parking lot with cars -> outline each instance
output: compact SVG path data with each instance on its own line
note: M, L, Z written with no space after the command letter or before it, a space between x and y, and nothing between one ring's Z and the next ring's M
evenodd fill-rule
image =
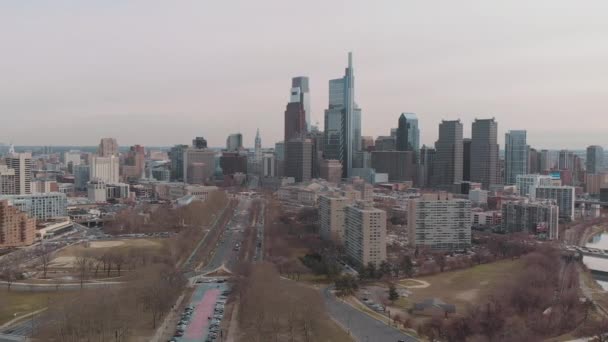
M219 328L224 317L224 309L226 304L227 298L231 291L229 285L222 279L210 279L197 282L196 287L189 304L185 307L177 324L174 336L168 342L198 342L203 341L210 342L219 341L227 333Z

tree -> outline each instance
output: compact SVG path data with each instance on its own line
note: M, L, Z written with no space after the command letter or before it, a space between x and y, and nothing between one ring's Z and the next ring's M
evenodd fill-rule
M386 260L383 260L380 265L378 277L380 278L384 276L390 276L392 267L391 266Z
M1 274L7 285L7 290L10 291L12 283L16 278L18 273L16 269L12 266L8 265L2 269L2 273Z
M410 278L413 277L414 273L414 266L412 260L410 256L407 255L402 258L401 265L400 265L406 277Z
M36 253L39 259L43 274L43 278L47 277L48 268L51 260L51 254L48 248L43 244L38 248L37 247Z
M73 263L73 266L78 276L80 283L81 290L84 286L84 281L85 281L87 277L87 273L89 262L88 258L83 256L80 256L75 259Z
M399 299L399 295L393 283L392 282L389 286L389 300L394 303L395 301Z
M339 297L351 295L358 289L358 283L356 278L350 274L346 274L337 278L335 282L335 286L337 293Z
M433 256L433 258L438 267L440 268L440 272L443 272L445 268L447 262L445 254L441 253L435 253Z

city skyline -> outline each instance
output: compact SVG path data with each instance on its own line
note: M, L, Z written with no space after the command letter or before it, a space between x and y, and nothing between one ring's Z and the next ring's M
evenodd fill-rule
M422 144L431 145L437 138L436 126L443 120L461 119L465 127L464 136L470 136L470 124L475 118L494 117L500 123L498 137L510 129L527 128L530 145L539 148L579 148L602 143L601 125L593 125L608 109L605 100L607 46L597 44L598 32L608 32L608 24L602 18L604 3L596 2L575 8L557 0L551 7L528 3L492 5L479 2L444 4L440 13L432 5L395 2L390 7L356 2L349 6L337 2L328 4L313 3L296 11L280 1L255 5L214 4L214 8L189 1L180 6L152 2L109 5L101 2L77 5L57 2L3 5L0 36L6 43L0 68L8 81L0 89L0 109L4 113L0 141L20 145L63 144L92 145L100 136L114 136L126 145L170 145L188 142L189 137L203 134L212 146L220 146L228 133L241 130L248 146L252 145L257 126L268 145L282 137L282 126L278 124L286 102L285 85L293 76L310 76L312 122L322 122L327 100L327 82L344 68L344 55L351 50L357 56L357 100L366 113L362 119L363 135L383 135L402 111L418 113ZM317 21L316 27L285 25L314 15ZM343 21L358 22L356 26L336 28L333 13L341 12ZM228 13L246 21L233 28L221 19ZM569 121L576 112L587 119L573 127ZM270 21L261 20L271 8L277 15ZM540 26L536 17L546 11L550 13ZM70 135L47 127L70 127ZM573 16L584 18L584 26L569 18ZM290 27L289 38L277 28ZM423 19L432 14L438 19L430 23ZM227 101L234 101L246 105L229 106ZM136 130L118 130L128 126L140 127ZM157 24L168 20L170 28ZM271 52L276 46L283 54Z

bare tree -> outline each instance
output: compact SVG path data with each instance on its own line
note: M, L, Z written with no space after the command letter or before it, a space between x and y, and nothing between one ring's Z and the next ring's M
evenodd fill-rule
M11 290L11 286L14 281L16 278L18 273L16 269L12 266L11 265L7 265L2 269L2 273L1 274L7 285L7 290L9 291Z
M87 278L89 260L88 258L84 256L80 256L75 259L73 263L73 266L78 276L80 283L81 290L84 286L84 283Z
M47 276L48 269L51 261L51 253L49 249L43 244L38 248L37 247L36 253L39 259L43 274L43 278L46 278Z

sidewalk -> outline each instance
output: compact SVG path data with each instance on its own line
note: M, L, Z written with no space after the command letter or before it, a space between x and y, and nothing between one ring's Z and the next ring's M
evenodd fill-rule
M152 337L151 342L160 342L169 336L166 335L168 331L173 332L173 323L178 314L177 310L180 306L183 300L185 295L183 293L177 300L174 307L165 317L162 324L156 331L154 336Z

